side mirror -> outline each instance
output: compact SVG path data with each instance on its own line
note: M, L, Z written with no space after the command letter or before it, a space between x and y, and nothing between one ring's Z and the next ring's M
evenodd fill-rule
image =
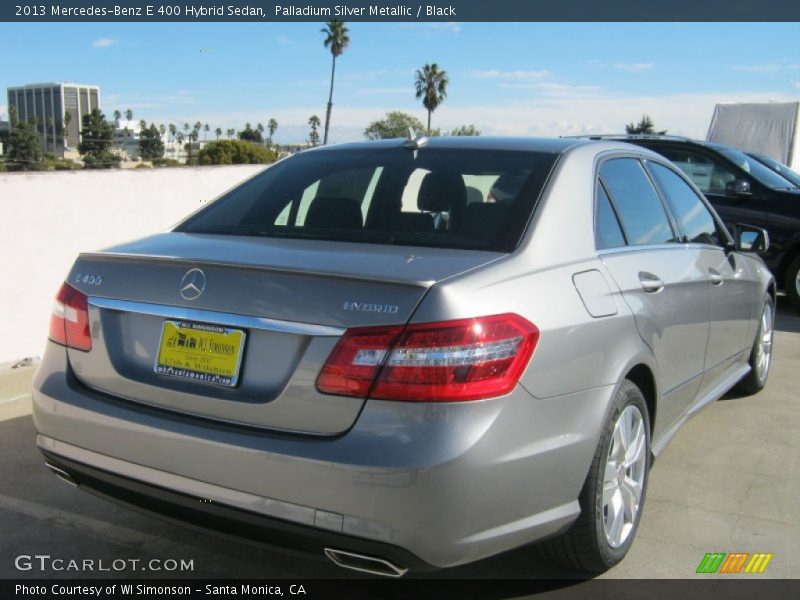
M734 228L734 241L733 250L743 252L751 252L759 254L765 253L769 248L770 244L768 232L762 228L745 224L736 224Z
M752 196L750 181L743 179L735 179L735 180L727 182L725 188L726 194L734 196L745 197Z

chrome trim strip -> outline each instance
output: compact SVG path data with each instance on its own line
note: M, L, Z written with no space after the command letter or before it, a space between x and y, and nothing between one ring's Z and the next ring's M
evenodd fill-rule
M129 462L53 439L38 433L36 439L37 446L52 453L119 476L167 489L187 496L203 499L231 507L314 527L314 508L282 501L232 489Z
M181 320L216 324L239 328L260 330L301 335L323 337L341 337L346 329L336 327L287 321L229 313L124 300L112 299L91 296L87 298L89 305L97 308L125 312L131 312Z

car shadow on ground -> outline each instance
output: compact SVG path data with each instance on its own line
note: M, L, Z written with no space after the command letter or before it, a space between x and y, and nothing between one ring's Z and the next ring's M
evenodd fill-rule
M788 297L780 294L777 298L777 306L775 324L775 330L792 333L800 333L800 310L796 309L791 303Z
M0 478L4 483L0 492L0 528L8 538L0 549L0 577L101 577L110 573L22 572L15 570L14 561L17 555L38 552L64 558L94 557L109 562L122 557L138 558L143 561L153 558L192 558L196 566L192 573L179 573L123 571L112 574L117 577L151 578L178 577L201 578L362 578L371 576L338 568L324 559L282 552L254 543L249 543L184 527L116 505L62 483L44 465L43 459L35 445L35 431L30 415L0 421ZM581 574L552 566L538 556L535 547L526 547L463 566L426 573L413 573L406 577L431 579L577 579Z

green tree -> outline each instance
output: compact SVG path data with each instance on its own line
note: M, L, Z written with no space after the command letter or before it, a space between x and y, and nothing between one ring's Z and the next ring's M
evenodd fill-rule
M468 125L462 125L450 131L445 135L452 136L480 136L481 132L473 125L472 124Z
M64 140L64 145L66 148L69 135L69 127L72 120L72 114L66 109L63 120Z
M277 153L253 142L238 140L220 140L210 142L203 147L198 154L198 163L202 165L241 164L262 164L271 163L277 160Z
M127 121L132 121L133 119L134 114L132 110L131 109L127 109L125 112L125 117Z
M309 119L308 123L311 129L309 135L308 139L312 146L318 146L320 138L318 130L320 126L321 122L317 115L312 115Z
M139 154L143 160L151 160L163 158L165 149L159 129L152 123L149 127L141 128L139 140Z
M424 65L422 69L415 72L415 81L416 97L422 99L422 102L428 113L427 126L428 135L430 135L431 129L431 115L446 98L447 87L449 80L446 72L440 69L436 63Z
M220 140L219 139L222 134L222 129L218 127L215 130L216 140Z
M263 136L265 129L264 125L262 123L258 123L256 127L257 132L258 131L262 138L262 142L263 140Z
M55 151L56 143L55 137L51 135L54 127L54 121L51 116L47 116L45 120L44 138L45 140L45 148L50 149L51 143L52 140L52 150Z
M177 126L172 123L170 123L168 127L169 127L169 131L172 142L173 141L175 140L178 130L177 131Z
M268 141L270 146L272 146L274 134L278 128L278 122L274 118L270 118L268 122L268 126L269 136Z
M260 144L263 143L263 138L261 132L257 129L253 129L248 121L245 125L245 129L238 133L238 138L243 141L248 141Z
M328 144L328 138L332 106L332 100L334 85L336 61L337 57L341 55L348 46L350 41L348 34L348 30L343 21L334 19L326 23L326 26L320 31L326 35L323 43L325 48L330 50L332 57L332 68L331 73L329 97L326 110L323 144Z
M121 120L122 114L120 111L121 110L115 110L113 114L114 116L115 121L117 121Z
M645 114L638 123L631 122L625 126L626 133L630 134L666 135L667 131L666 130L656 131L653 121L649 116Z
M203 127L204 135L204 142L207 138L207 135L210 131L210 127L208 123L205 123Z
M229 140L233 138L236 134L236 130L233 128L228 128L226 131L226 135Z
M17 122L15 118L15 124L12 128L9 138L8 162L11 169L24 171L33 170L39 170L43 168L42 163L42 153L39 135L34 124L30 122Z
M397 138L404 138L408 137L410 129L415 135L420 133L425 129L420 120L413 116L399 111L394 111L386 114L385 118L374 121L365 129L364 134L366 138L371 140Z
M82 157L85 168L109 168L119 166L120 157L111 152L114 134L114 128L112 124L106 121L105 115L96 107L91 113L84 115L82 124L81 139L78 149Z

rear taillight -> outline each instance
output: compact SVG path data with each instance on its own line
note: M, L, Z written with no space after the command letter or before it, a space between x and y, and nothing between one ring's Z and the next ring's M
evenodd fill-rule
M70 347L86 351L91 350L92 345L89 326L87 296L64 282L58 293L53 308L50 325L50 339L55 342Z
M330 355L317 380L317 387L322 393L405 401L451 401L474 400L504 395L513 389L525 369L538 340L539 332L535 325L514 313L470 319L389 327L372 327L347 330Z

